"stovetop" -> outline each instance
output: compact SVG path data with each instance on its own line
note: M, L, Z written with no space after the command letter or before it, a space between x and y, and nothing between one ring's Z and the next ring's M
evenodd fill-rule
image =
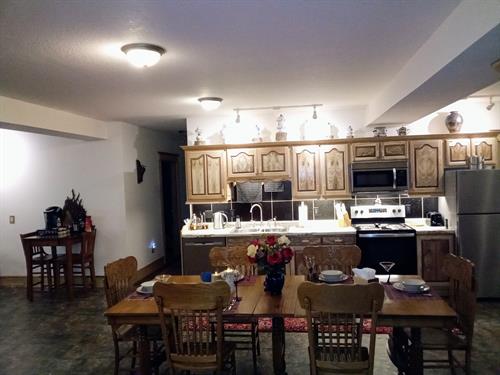
M398 231L414 231L414 229L407 225L403 223L364 223L362 224L355 224L354 227L359 231L389 231L393 232Z

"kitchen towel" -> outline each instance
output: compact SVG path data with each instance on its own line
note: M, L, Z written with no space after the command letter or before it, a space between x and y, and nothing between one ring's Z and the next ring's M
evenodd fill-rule
M245 203L262 202L262 182L241 182L236 185L237 202L241 203Z
M284 190L285 190L283 181L265 181L264 184L264 192L273 193L284 192Z

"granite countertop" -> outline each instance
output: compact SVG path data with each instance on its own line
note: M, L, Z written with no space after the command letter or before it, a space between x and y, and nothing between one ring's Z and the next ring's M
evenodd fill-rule
M300 226L298 221L287 221L265 222L261 226L259 222L249 223L251 222L242 222L242 229L236 229L234 223L230 223L223 229L213 229L211 222L208 229L198 230L189 230L186 225L182 228L181 235L183 238L204 237L230 237L253 236L259 236L275 234L278 235L284 234L291 235L317 234L322 235L355 234L356 230L352 226L346 227L339 227L336 220L320 220L312 221L312 220L303 226ZM257 229L262 228L262 230Z
M181 235L183 238L210 237L231 237L254 236L259 236L275 234L278 235L284 234L291 235L329 235L356 234L355 228L351 226L347 227L339 227L336 220L318 220L314 221L310 220L306 225L300 226L298 221L288 221L264 222L261 226L260 222L242 222L242 229L236 229L234 223L229 223L224 229L214 229L212 223L209 223L209 228L200 230L189 230L186 225L182 228ZM413 228L419 234L451 234L456 231L452 228L446 228L443 226L427 226L424 219L406 219L406 224Z

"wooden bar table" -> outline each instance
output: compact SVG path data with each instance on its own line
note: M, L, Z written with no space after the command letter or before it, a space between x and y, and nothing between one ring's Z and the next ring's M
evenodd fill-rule
M69 236L60 238L35 236L26 237L30 242L37 246L46 247L51 247L53 256L56 255L56 247L65 247L65 278L67 294L69 299L73 299L74 295L73 290L73 274L72 255L73 245L77 244L82 243L82 234L75 234ZM28 280L28 285L30 285L31 280Z

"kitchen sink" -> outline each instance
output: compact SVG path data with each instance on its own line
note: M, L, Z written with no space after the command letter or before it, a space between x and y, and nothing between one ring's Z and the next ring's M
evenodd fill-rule
M280 227L247 227L237 228L233 229L232 233L269 233L282 232L286 232L288 228L279 226Z

